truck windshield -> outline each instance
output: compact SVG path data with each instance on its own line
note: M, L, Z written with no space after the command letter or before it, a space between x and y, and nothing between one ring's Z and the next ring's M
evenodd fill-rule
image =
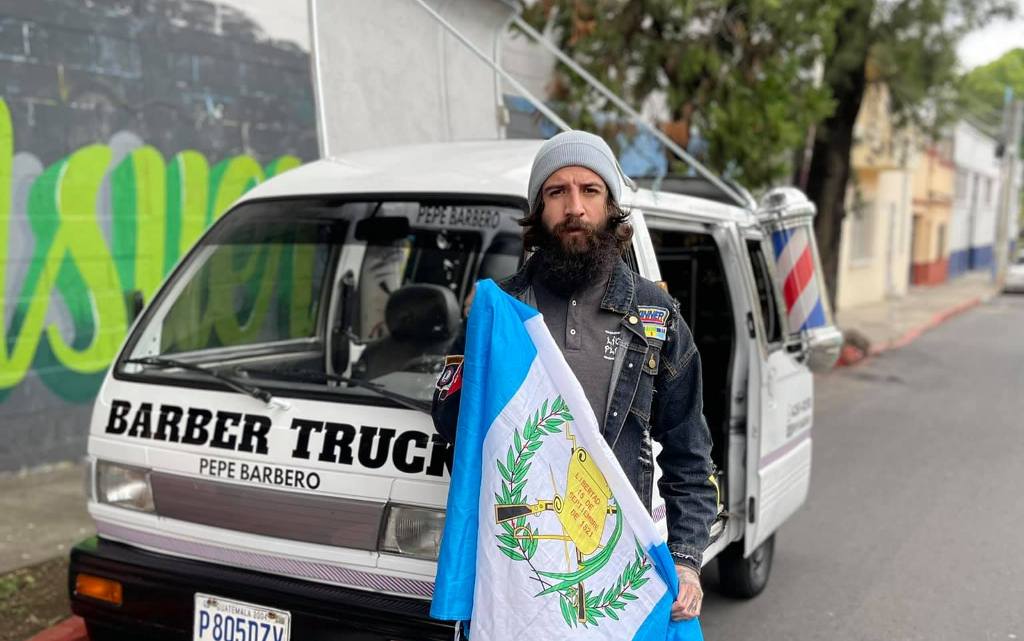
M216 377L195 375L195 369L147 366L157 358L195 366L281 394L340 394L422 408L428 402L452 342L462 326L464 301L477 278L505 278L517 269L522 251L517 219L523 215L522 208L507 204L457 202L443 199L343 202L318 199L255 202L241 205L228 214L206 235L147 310L117 367L120 374L217 386Z

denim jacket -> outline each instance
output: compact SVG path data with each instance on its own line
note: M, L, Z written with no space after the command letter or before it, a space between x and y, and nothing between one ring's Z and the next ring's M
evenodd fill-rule
M621 315L624 340L615 363L604 427L605 438L645 506L651 507L653 470L651 438L658 441L662 448L657 461L661 471L659 490L666 503L669 549L676 561L700 570L703 552L708 543L710 527L717 515L718 491L713 479L710 433L703 415L701 364L695 343L674 299L654 283L639 276L620 260L611 274L601 308ZM460 395L451 393L443 400L435 392L432 414L439 435L454 442ZM503 290L522 301L536 307L531 282L534 261L528 261L515 275L499 283ZM665 340L646 337L639 313L640 306L652 306L670 309ZM465 336L459 335L452 347L452 354L462 354Z

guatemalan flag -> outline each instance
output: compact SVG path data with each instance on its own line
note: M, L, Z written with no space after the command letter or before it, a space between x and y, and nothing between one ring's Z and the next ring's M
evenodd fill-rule
M678 592L678 579L666 544L601 434L589 402L538 312L501 291L491 280L479 281L468 325L457 441L431 614L435 619L469 621L472 641L595 639L670 641L703 640L698 621L670 622L670 608Z

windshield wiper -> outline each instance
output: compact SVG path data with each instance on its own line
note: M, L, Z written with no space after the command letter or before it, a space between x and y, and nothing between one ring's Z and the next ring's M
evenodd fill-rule
M257 374L278 374L286 376L291 376L308 381L325 381L339 382L370 390L385 398L410 409L431 414L431 403L410 397L390 390L384 385L363 380L350 378L345 376L304 369L277 369L270 372L251 372Z
M269 405L278 404L285 408L285 405L276 400L271 393L257 386L240 381L234 377L194 364L170 358L151 356L126 359L124 363L146 365L164 369L175 368L202 373L221 382L234 391L248 395Z

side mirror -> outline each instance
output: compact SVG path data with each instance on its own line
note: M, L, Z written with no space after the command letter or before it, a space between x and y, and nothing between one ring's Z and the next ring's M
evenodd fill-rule
M136 289L125 293L125 298L128 315L128 323L131 324L140 315L144 308L145 303L143 294L140 290Z
M809 330L804 333L807 349L807 365L814 372L823 372L832 369L839 357L843 343L843 335L835 326L829 325Z

